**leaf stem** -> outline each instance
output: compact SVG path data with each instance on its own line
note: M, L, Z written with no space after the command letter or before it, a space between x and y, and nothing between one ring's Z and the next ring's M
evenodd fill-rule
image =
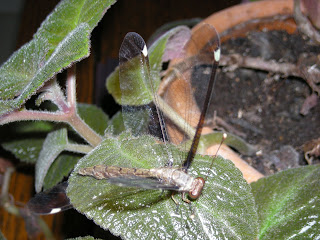
M93 148L91 146L82 144L74 144L68 143L65 148L64 150L72 152L80 153L85 154L89 153Z
M0 119L0 125L6 124L12 122L28 120L38 120L45 121L62 122L67 123L81 136L92 146L96 146L102 141L102 137L95 132L79 117L77 113L73 111L65 112L60 111L56 112L41 111L25 110L20 111L14 111ZM69 110L73 110L70 107Z
M98 134L85 123L79 116L77 112L76 91L75 67L71 67L68 71L68 75L66 84L67 88L67 100L69 108L68 110L68 114L66 114L66 122L70 124L76 132L80 135L89 143L94 147L98 145L102 140L102 137Z
M70 106L76 106L77 102L76 101L76 84L75 71L75 67L76 66L72 67L68 70L67 84L67 100Z
M102 141L102 137L98 134L83 121L76 112L72 112L72 113L67 115L63 115L65 118L64 122L69 123L72 128L81 136L92 146L95 147Z
M27 109L20 110L16 110L5 115L0 118L0 125L6 124L11 122L31 120L49 121L56 122L63 122L68 124L93 147L97 146L102 140L102 137L98 134L83 121L80 117L77 112L76 93L76 87L75 70L73 66L68 72L67 83L67 98L66 100L58 84L54 81L49 85L44 88L47 92L43 97L44 100L50 100L58 106L59 110L55 112L44 111L26 110Z

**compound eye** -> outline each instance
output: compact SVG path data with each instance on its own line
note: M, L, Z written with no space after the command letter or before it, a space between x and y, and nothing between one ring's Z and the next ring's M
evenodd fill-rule
M188 194L190 198L195 200L196 199L200 197L198 196L200 196L205 183L204 179L200 177L197 177L194 181L192 185L192 189L190 190Z

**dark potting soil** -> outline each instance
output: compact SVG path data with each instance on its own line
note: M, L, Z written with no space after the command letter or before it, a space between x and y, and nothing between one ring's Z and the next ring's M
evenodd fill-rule
M304 158L302 146L310 140L319 138L320 120L320 105L318 104L305 115L299 114L303 104L312 91L304 79L296 77L286 77L276 73L251 69L239 68L229 72L226 67L221 67L218 76L215 87L215 95L213 105L217 115L243 135L245 140L249 143L257 146L261 153L255 156L243 157L254 167L267 175L283 169L307 164ZM226 42L222 43L222 55L237 53L243 56L260 57L267 61L274 60L280 63L288 62L296 64L302 53L317 57L320 53L320 46L299 34L290 35L283 31L271 31L269 32L249 32L246 37L231 39ZM315 158L315 162L320 160Z

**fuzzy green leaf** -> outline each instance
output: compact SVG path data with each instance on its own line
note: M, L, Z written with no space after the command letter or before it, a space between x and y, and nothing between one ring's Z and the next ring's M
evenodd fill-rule
M89 38L93 29L106 11L116 0L66 0L61 2L42 24L30 42L26 44L12 55L9 59L0 69L0 114L6 113L18 108L38 90L45 82L63 69L69 66L73 62L81 60L89 55L90 42Z
M35 173L35 188L37 192L40 192L42 188L45 177L50 167L53 162L65 148L68 143L67 136L67 130L64 128L52 132L48 134L44 142L36 164Z
M145 135L135 139L126 132L115 138L111 137L105 140L95 149L79 161L69 179L69 185L67 189L67 194L74 207L103 228L108 229L115 235L120 235L125 239L256 239L258 228L257 215L250 186L245 182L240 171L229 161L220 158L216 159L213 167L210 171L208 167L213 159L208 156L197 156L193 163L189 173L194 176L208 176L205 188L199 199L192 202L191 207L181 200L180 194L175 194L175 199L180 203L178 208L171 198L171 192L158 190L147 190L136 188L122 187L110 184L105 180L97 180L88 176L81 176L77 173L80 168L101 164L110 166L150 168L164 166L168 160L168 155L164 150L163 145L156 142L154 138ZM176 164L181 164L181 153L175 146L170 146L174 159L178 159Z
M76 164L80 158L80 155L76 155L68 153L63 153L59 155L59 156L52 164L49 169L45 177L43 185L43 190L47 190L53 187L63 180L63 178L69 175L69 174L73 169Z
M111 134L116 135L118 135L125 130L125 127L123 121L122 113L123 112L119 111L109 120L110 130Z
M78 106L78 112L81 118L95 131L100 135L104 135L104 132L108 125L109 118L103 111L103 110L94 105L89 104L79 103Z
M253 193L256 200L260 223L260 230L258 239L319 239L320 227L320 166L308 166L299 168L286 170L265 178L261 179L257 182L251 184Z
M27 139L16 140L4 143L2 145L5 150L9 151L14 154L15 157L27 163L35 163L37 160L42 147L43 141L43 139L31 138Z
M52 131L54 128L54 124L47 122L41 122L24 122L12 123L6 126L1 126L1 135L0 133L1 144L4 149L12 153L19 159L24 162L31 163L35 163L37 160L43 144L45 138L48 132Z

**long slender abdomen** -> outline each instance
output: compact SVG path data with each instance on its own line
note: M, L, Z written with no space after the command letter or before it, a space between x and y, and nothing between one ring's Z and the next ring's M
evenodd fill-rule
M132 168L126 168L114 166L96 165L97 166L83 168L78 171L80 172L78 172L80 175L91 176L95 177L97 179L106 179L118 177L124 177L129 178L135 176L143 178L149 177L153 177L154 176L150 176L150 170L146 169Z

